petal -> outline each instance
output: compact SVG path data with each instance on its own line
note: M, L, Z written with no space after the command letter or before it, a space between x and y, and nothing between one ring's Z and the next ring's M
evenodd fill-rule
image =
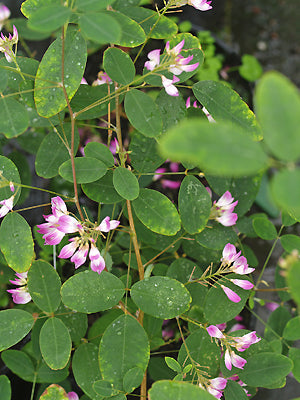
M50 245L55 245L59 244L65 235L64 233L56 229L51 229L51 231L43 236L44 241L45 239L45 244Z
M228 370L231 370L232 368L232 364L230 354L228 348L225 352L225 356L224 359L225 365Z
M120 223L120 221L114 220L110 220L110 217L109 216L105 217L97 228L94 229L101 231L102 232L108 232L111 230L115 229Z
M67 245L64 246L61 250L58 256L60 258L66 259L71 257L74 253L76 250L78 246L78 241L74 240L76 241L73 241Z
M78 395L74 392L68 392L67 395L68 396L68 400L79 400L79 399Z
M62 215L58 220L58 225L57 229L62 232L67 233L74 233L80 231L78 230L82 230L82 226L81 225L77 219L71 216L67 215Z
M223 285L220 285L224 292L228 298L230 300L235 303L237 303L241 301L241 298L233 291L229 288Z
M58 196L51 198L52 212L54 216L58 217L64 214L67 214L67 207L64 201Z
M105 269L105 262L104 258L100 255L97 259L91 260L91 269L99 274Z
M225 206L231 204L234 199L229 191L226 191L219 199L216 203L217 206L220 207Z
M210 325L210 326L206 328L206 329L208 333L211 337L215 337L221 339L221 338L225 338L225 337L221 331L214 325Z
M224 212L221 216L216 218L216 220L224 226L231 226L235 225L238 218L237 214L236 213Z
M225 388L227 384L227 379L220 377L218 377L210 380L211 384L211 385L214 389L221 390L225 389Z
M233 365L238 368L243 369L244 365L248 362L245 359L239 356L233 352L232 352L231 356L231 360Z
M234 279L230 279L230 281L234 283L236 285L246 290L249 290L253 288L255 286L252 283L247 280Z
M6 291L12 294L12 296L13 302L17 304L25 304L31 301L31 297L28 291L24 288L20 288L16 289L11 289Z
M82 246L71 258L71 262L74 262L75 264L75 269L79 268L79 267L85 263L88 252L89 247L87 243L86 245Z

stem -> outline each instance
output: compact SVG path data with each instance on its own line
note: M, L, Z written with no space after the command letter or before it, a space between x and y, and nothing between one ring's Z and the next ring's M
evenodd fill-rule
M75 203L81 219L84 220L84 218L80 205L78 195L75 166L74 155L74 148L75 126L75 121L74 114L70 105L70 104L64 83L64 63L65 35L64 37L65 30L65 26L63 26L62 31L62 71L61 69L62 75L62 87L66 101L69 110L71 121L71 147L70 156L71 160L72 172L74 188L74 195Z
M56 267L56 245L53 245L53 264L54 270L58 269Z
M182 236L178 238L168 246L160 252L146 263L145 262L144 268L150 264L161 255L174 245L177 241L181 240L184 236Z

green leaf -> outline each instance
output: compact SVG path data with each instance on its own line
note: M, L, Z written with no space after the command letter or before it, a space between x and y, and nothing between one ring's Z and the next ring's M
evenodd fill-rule
M38 175L48 179L58 175L58 172L60 165L69 159L70 155L66 145L66 143L70 149L71 147L71 123L64 123L63 128L57 127L57 131L52 131L46 136L44 138L41 144L38 149L36 157L35 164L36 171ZM78 131L75 127L74 146L74 152L76 153L78 148L79 142L79 136Z
M106 9L106 7L112 3L113 3L114 0L76 0L76 7L80 10L85 12L89 11L93 12Z
M286 77L277 72L269 72L262 77L257 86L254 100L256 113L264 132L264 141L275 156L281 160L288 162L295 161L300 157L300 98L298 90Z
M98 357L98 347L91 343L84 343L77 348L74 354L72 361L72 367L75 380L78 385L88 396L94 400L100 400L104 397L97 395L92 385L97 381L102 379L101 373L99 368Z
M179 121L185 117L187 112L185 103L180 93L179 96L172 96L168 95L164 89L159 92L159 93L155 101L159 108L163 123L163 127L162 132L166 132L171 126L176 125Z
M58 370L53 370L42 360L36 372L37 373L33 380L31 381L35 381L38 383L57 383L62 381L66 379L69 373L69 365L67 365L64 369Z
M89 341L94 343L98 345L103 334L107 327L117 318L121 315L123 315L123 312L119 309L113 309L104 313L96 320L90 328L88 332L88 337Z
M0 248L9 266L15 271L20 273L27 271L30 267L34 258L34 245L30 227L24 218L17 213L13 212L6 215L3 220L0 229Z
M48 386L42 394L39 399L40 400L68 400L68 396L64 388L58 385L54 384Z
M165 160L158 154L157 149L157 143L155 139L150 138L146 137L141 133L136 131L134 133L129 146L131 163L134 168L139 172L147 173L155 171Z
M108 43L114 43L120 39L121 35L121 28L118 22L113 16L103 12L103 13L84 14L80 16L79 21L79 26L84 36L93 41L97 43L103 44Z
M26 336L32 327L34 322L32 315L25 311L14 309L8 310L0 311L0 351L1 351L10 347L17 343Z
M259 237L265 240L273 240L277 238L277 232L275 227L270 220L266 218L261 217L259 218L254 218L252 222L252 223L254 230Z
M152 231L164 235L171 236L176 234L180 229L180 219L175 207L168 198L159 192L149 189L141 189L139 196L136 200L133 201L133 207L137 216L144 225Z
M290 348L289 353L289 357L293 362L293 367L292 372L295 379L299 382L300 382L300 349L298 348Z
M241 98L238 93L233 90L228 86L220 82L214 81L201 81L194 84L193 89L194 95L209 112L211 115L217 122L226 121L230 122L239 127L252 136L256 140L262 139L262 133L255 116L248 106Z
M31 15L27 26L31 29L43 32L53 31L59 28L65 24L68 20L71 14L71 9L64 6L56 5L49 5L51 6L41 7Z
M228 380L225 388L224 391L225 400L247 400L248 398L242 386L238 383L234 381L230 380Z
M164 157L172 159L171 161L190 162L198 166L206 172L213 175L239 177L246 175L252 175L259 172L266 167L267 161L267 157L263 151L260 143L254 142L244 130L237 126L228 123L222 122L214 124L196 118L194 119L181 121L174 127L169 130L162 138L159 143L161 152ZM181 132L185 132L184 136Z
M113 387L113 385L111 382L103 380L98 380L100 381L96 381L93 386L94 390L100 395L105 397L109 397L116 393L116 391Z
M101 161L95 158L89 157L78 157L74 159L76 178L77 183L81 184L94 182L101 178L106 174L107 168L105 164ZM63 178L69 182L73 182L72 163L70 158L62 164L59 168L59 173Z
M114 158L111 152L108 147L101 143L97 142L89 142L84 148L84 153L86 157L90 157L95 158L101 161L108 167L112 167L114 164Z
M128 200L133 200L137 198L139 194L139 184L137 179L133 173L129 170L125 168L121 167L119 167L114 170L113 175L113 183L116 190L120 196Z
M139 367L144 372L146 368L150 357L150 351L147 334L137 320L129 315L122 315L111 324L106 330L100 343L99 352L99 363L103 379L112 382L115 388L122 390L123 388L123 379L128 371L135 367Z
M220 349L205 330L197 329L185 340L190 355L194 361L203 367L205 367L205 369L211 377L217 376L219 370L220 354ZM185 346L186 345L182 344L178 356L178 361L181 365L185 365L188 361L187 351ZM188 378L191 380L191 376Z
M183 257L182 258L178 258L174 261L172 263L168 268L166 276L177 280L183 283L184 284L188 282L192 275L193 279L195 279L200 278L202 274L202 270L197 266L195 266L195 263L187 258ZM190 285L189 286L188 284L187 289L189 289Z
M3 400L11 400L11 388L10 381L6 375L1 375L0 378L0 398Z
M2 133L9 139L17 136L23 133L28 127L29 121L27 112L24 106L14 99L1 96L0 101L0 133Z
M112 80L124 85L130 84L133 80L135 76L135 67L129 55L118 48L109 48L104 52L103 59L103 67L105 71L109 76Z
M293 252L291 251L296 250L300 251L300 237L292 234L288 234L280 237L281 245L283 246L284 250L288 252Z
M162 120L158 106L155 103L150 96L143 92L136 89L134 89L126 93L124 107L125 105L125 111L130 122L134 127L146 136L151 137L155 137L159 135L162 131Z
M291 267L288 269L287 278L288 285L294 301L300 306L300 262L298 261L293 263Z
M273 178L271 182L271 189L275 202L285 211L289 213L298 220L300 219L300 169L289 170L287 169L281 169Z
M23 2L21 6L21 10L25 17L30 18L33 13L37 11L40 7L52 5L59 5L61 4L60 0L27 0Z
M40 335L40 347L42 355L45 361L50 368L55 370L64 368L67 364L69 360L71 352L72 343L68 329L61 320L55 317L51 317L44 324L41 330Z
M63 89L61 86L62 44L62 40L59 36L49 47L45 53L40 64L36 75L34 97L38 114L44 117L50 117L58 113L66 107L67 105ZM67 95L69 100L73 97L79 86L84 73L87 57L87 50L85 41L80 32L69 27L64 42L64 83Z
M16 165L21 178L22 183L26 185L31 186L31 169L28 162L28 158L24 154L19 151L15 151L9 154L9 159L12 160L15 165ZM22 188L22 192L20 186L19 188L17 197L20 193L20 196L17 203L21 204L26 200L29 195L30 189L26 188ZM16 202L16 197L14 198L15 202ZM0 192L1 194L1 189Z
M195 237L196 242L201 245L210 249L218 250L222 250L227 243L235 243L238 239L236 234L234 230L230 227L225 227L219 224L208 228L204 230L199 234L198 233Z
M71 340L76 343L80 341L85 335L88 327L87 315L82 313L75 312L66 307L65 308L62 304L57 311L55 316L61 320L65 325L68 329L71 337Z
M215 286L210 288L206 297L205 301L204 310L204 314L209 323L214 325L223 323L228 321L232 319L241 312L244 307L247 300L249 296L249 291L241 288L235 285L227 279L241 279L240 275L230 274L225 278L221 278ZM242 299L237 303L235 303L228 299L228 298L219 284L223 285L234 291ZM246 276L242 278L245 280L250 280Z
M174 358L168 357L166 355L165 360L165 361L168 366L168 367L177 372L180 373L182 372L182 369L179 363Z
M28 289L34 303L42 310L46 312L52 312L56 311L59 305L61 300L60 293L61 282L59 276L52 266L46 262L42 260L37 260L39 261L34 261L28 273Z
M246 54L245 53L242 57L242 64L238 69L241 76L245 79L250 82L253 82L260 78L263 73L263 69L261 65L257 59L252 55Z
M173 381L159 380L153 384L149 391L149 395L151 398L151 400L170 400L174 399L179 400L211 400L216 399L211 394L197 386L186 382L177 381Z
M12 18L14 19L10 19L10 21L11 25L15 25L18 31L19 36L23 38L22 39L34 41L39 41L48 38L51 34L51 32L41 32L34 30L30 29L28 26L28 20L23 18ZM23 2L22 5L24 4Z
M292 361L286 357L280 354L270 353L266 352L264 353L260 353L248 358L243 370L239 372L239 378L245 383L250 386L259 387L266 387L275 383L286 376L291 370L293 365Z
M122 9L122 12L140 24L144 31L147 36L154 39L161 39L168 38L174 36L177 32L177 27L176 23L164 16L160 15L156 12L152 10L140 7L127 7Z
M7 179L7 185L5 186L3 181L3 187L0 187L0 198L1 202L2 200L10 198L12 195L11 188L10 190L9 182L13 182L15 186L21 182L20 180L20 176L17 168L15 164L8 158L0 155L0 169L2 172L2 176L6 181ZM20 194L21 190L20 186L19 189L16 193L14 199L14 204L18 201Z
M82 185L83 192L92 200L100 203L109 204L118 202L124 199L120 196L117 192L114 187L113 182L113 171L108 171L102 178L92 183Z
M84 271L73 276L64 283L61 290L62 300L65 305L74 310L85 313L93 313L109 309L118 303L124 294L124 285L120 279L113 275L105 271L103 271L100 275L93 271Z
M289 320L286 325L283 331L283 337L288 340L296 340L300 339L300 315Z
M125 392L130 393L142 383L144 375L144 371L139 367L134 367L127 371L123 379L123 387Z
M122 13L117 11L113 11L114 18L119 24L121 28L121 37L115 41L115 44L126 47L135 47L140 45L146 40L146 36L144 31L140 25L135 21ZM109 11L106 13L110 14L113 12Z
M16 350L8 350L2 353L2 360L11 371L22 379L26 381L32 382L35 375L35 371L33 363L29 357L25 352Z
M186 311L189 307L191 301L191 297L188 291L182 283L168 277L152 276L134 284L131 289L131 297L135 304L144 312L158 318L169 319L176 317Z
M207 191L200 181L196 177L192 176L186 176L182 182L180 187L178 201L180 217L181 217L183 227L188 233L193 234L201 232L204 229L209 217L212 204L211 203L211 199Z

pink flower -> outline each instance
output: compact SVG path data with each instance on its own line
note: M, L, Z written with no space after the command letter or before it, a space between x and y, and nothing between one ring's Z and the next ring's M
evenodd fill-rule
M27 272L23 272L25 273L16 273L16 275L18 279L12 280L10 280L11 283L21 287L14 289L10 289L6 291L12 294L12 296L13 302L17 304L25 304L31 301L31 297L28 291L27 286Z
M74 392L68 392L67 395L68 396L68 400L79 400L79 399L78 395Z
M183 40L180 42L175 46L171 49L170 47L170 43L169 41L167 42L165 47L166 53L170 56L174 58L174 63L169 66L168 70L175 75L179 75L183 72L189 72L195 70L199 65L199 63L191 64L187 64L193 59L193 55L192 55L185 58L179 53L182 51L184 44L185 40Z
M57 197L53 197L51 200L51 204L52 212L55 217L59 217L68 214L67 207L64 201L58 196Z
M247 280L234 279L230 279L230 281L234 283L236 285L246 290L249 290L253 288L255 286L252 283Z
M219 399L221 398L223 394L222 392L225 388L227 384L227 379L219 377L210 380L210 384L207 388L207 391L211 394L216 398Z
M165 89L166 93L170 95L175 97L179 96L179 94L178 90L173 84L178 82L181 80L175 76L173 76L173 79L168 79L164 76L162 74L161 79L162 77L162 83Z
M3 52L8 62L12 62L13 58L17 57L16 56L13 50L13 45L17 44L18 40L18 33L17 29L13 24L13 35L9 34L9 35L10 36L6 37L1 32L0 45L0 52Z
M81 84L88 85L88 84L85 78L83 77L81 81Z
M106 72L101 71L98 73L98 77L92 84L92 86L97 86L105 84L108 84L112 82L111 78L110 78Z
M216 220L220 223L225 226L231 226L235 224L237 219L237 214L232 212L237 204L238 204L238 201L234 202L233 201L234 199L229 191L226 191L217 202L215 201L211 210L210 218Z
M188 4L201 11L207 11L211 9L212 9L211 2L212 1L202 0L188 0L187 4Z
M228 298L230 300L235 303L237 303L241 301L241 298L233 291L229 288L223 285L220 285L224 292Z
M162 179L161 182L162 187L165 188L174 189L178 189L180 187L181 183L180 181L175 181L166 179Z
M256 336L256 331L253 331L241 337L233 337L234 341L235 341L238 343L234 346L236 347L238 351L244 351L252 345L260 341L262 339Z
M236 260L230 268L231 271L237 274L244 275L252 272L256 269L248 267L247 260L243 255Z
M241 253L242 252L238 252L237 254L236 248L235 246L229 243L227 243L224 248L222 254L223 257L221 259L222 263L229 265L233 262L238 259Z
M9 198L1 201L0 200L0 204L2 207L0 209L0 218L4 217L8 212L12 210L13 207L14 195Z
M265 306L268 310L272 311L276 310L279 306L279 304L274 302L267 302L265 305Z
M225 356L224 359L226 368L230 370L232 369L232 365L238 368L243 369L243 368L247 361L233 352L233 351L227 349L225 352Z
M220 339L225 338L224 334L219 330L217 326L213 325L211 325L205 329L207 330L207 331L210 336L213 337Z
M10 181L9 184L11 192L14 192L15 190L15 188L13 182Z
M58 230L66 234L67 233L74 233L79 231L83 229L81 224L73 217L68 215L64 215L60 217L59 218L57 223L58 225Z
M80 239L76 237L77 238L72 238L68 240L72 242L64 246L61 250L58 257L61 258L65 259L69 258L74 254L76 250L79 246Z
M160 63L160 49L156 49L148 53L148 57L150 61L145 62L145 68L151 71L153 71L157 65L158 66Z
M114 220L110 220L110 216L109 218L108 216L104 218L98 227L94 228L102 232L109 232L109 231L117 228L120 223L120 221Z
M85 263L89 249L89 247L88 243L85 244L80 246L78 251L75 252L71 258L71 262L74 262L76 270L78 268ZM61 256L60 258L62 258Z
M3 23L6 20L10 17L11 13L10 11L5 5L1 4L0 5L0 30L2 29Z
M202 107L202 110L206 116L209 121L210 122L214 123L216 122L213 117L212 117L208 111L205 107Z
M247 274L252 272L256 269L252 268L248 268L247 260L244 256L240 256L241 252L237 252L235 246L229 243L227 244L226 244L223 250L221 261L222 263L228 265L226 266L230 266L230 271L241 275Z
M101 255L99 251L96 246L95 246L92 242L91 247L89 254L89 258L91 262L91 269L99 274L104 270L105 266L105 261L103 257Z

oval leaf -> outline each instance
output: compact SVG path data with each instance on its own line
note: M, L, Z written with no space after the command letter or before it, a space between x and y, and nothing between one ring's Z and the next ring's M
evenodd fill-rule
M254 218L252 222L252 223L254 230L258 236L265 240L272 240L276 239L277 236L277 232L275 227L272 223L271 221L266 218L261 217L259 218Z
M11 309L7 310L0 311L0 351L1 351L10 347L17 343L26 336L31 329L33 325L34 321L32 315L25 311L16 309Z
M20 180L20 176L17 168L15 164L8 158L0 155L0 169L2 172L2 176L7 182L7 186L0 187L0 198L1 202L2 200L10 198L12 195L11 188L10 190L9 182L13 182L15 186L15 190L17 185L17 184L21 182ZM21 187L19 187L19 191L15 191L14 204L18 201L19 197L20 197Z
M115 81L124 85L130 84L133 80L135 76L135 67L129 55L118 48L109 48L104 52L103 61L103 67L105 71L113 81Z
M289 234L288 234L280 237L280 240L283 247L285 251L289 252L293 252L291 251L296 250L300 251L300 237L295 235Z
M168 198L159 192L149 189L141 189L139 196L133 203L134 210L137 216L144 225L152 231L164 235L171 236L176 234L180 229L180 219L176 208Z
M267 156L263 151L260 143L254 142L248 134L240 127L223 122L215 124L195 118L190 120L184 120L173 127L163 137L160 142L160 148L162 155L175 161L188 162L198 166L206 172L214 175L238 177L257 173L267 165Z
M114 18L119 24L121 28L121 37L115 41L115 44L126 47L135 47L141 45L145 41L146 37L145 33L141 26L135 21L127 16L117 11L113 11ZM110 13L112 12L107 12Z
M220 224L211 227L211 226L204 230L199 234L195 235L195 239L198 244L207 248L217 250L222 250L227 243L235 243L238 239L237 235L234 230L229 227L225 227Z
M183 227L188 233L193 234L201 232L204 229L209 217L212 204L211 203L211 199L207 191L197 178L193 176L186 176L182 182L180 188L178 202L180 215Z
M142 383L144 375L144 371L139 367L135 367L129 370L128 370L123 379L123 387L125 391L126 392L130 393Z
M85 313L93 313L106 310L116 305L123 296L124 292L124 285L120 279L113 275L105 271L103 271L100 275L93 271L84 271L73 276L64 283L61 290L62 300L65 305L74 310Z
M147 278L134 284L131 289L131 297L135 304L144 312L158 318L169 319L173 318L185 312L188 308L192 299L188 291L182 283L168 277L155 276Z
M104 176L104 177L94 182L87 184L82 185L82 188L87 197L97 202L107 204L115 203L123 200L121 196L117 193L114 187L113 182L113 171L108 171Z
M170 400L174 399L179 400L213 400L216 398L206 391L202 389L198 386L186 382L176 381L159 380L153 384L149 392L149 397L151 397L151 400Z
M24 218L17 213L13 212L6 215L3 220L0 229L0 246L2 253L3 253L8 264L13 270L20 273L28 270L32 263L34 256L34 245L30 227Z
M0 398L3 400L11 400L11 388L10 381L6 375L1 375L0 378Z
M101 161L108 167L112 167L114 164L114 158L111 152L108 147L101 143L95 142L89 142L84 148L84 153L86 157L90 157L95 158Z
M158 154L157 147L157 143L155 139L146 137L142 134L138 132L134 132L134 134L131 140L129 148L130 152L131 165L139 172L149 173L155 171L165 160Z
M68 20L71 14L71 9L63 6L55 5L50 5L52 6L42 7L38 10L32 14L28 22L28 26L30 29L37 30L42 32L46 32L53 31L59 28L65 24Z
M79 157L74 159L76 178L77 183L80 184L95 182L106 174L107 170L106 165L101 161L95 158L85 157ZM61 165L59 169L59 173L63 178L69 182L73 182L72 164L71 159L65 162Z
M71 352L72 344L70 336L68 329L60 319L54 317L48 319L44 324L41 330L39 339L41 352L44 360L50 368L55 370L64 368L67 364L69 360Z
M42 394L39 399L40 400L68 400L69 397L68 396L64 388L58 385L54 384L53 384L49 386L48 386Z
M46 312L52 312L56 311L61 301L60 292L61 282L59 276L52 266L44 261L40 260L38 261L34 261L28 273L28 289L34 303L42 310Z
M16 100L12 98L7 98L3 96L0 99L0 132L4 134L8 139L15 137L21 134L28 128L29 120L27 112L24 106Z
M2 358L6 365L13 373L17 375L22 379L26 381L32 382L35 378L35 369L32 361L28 355L25 352L16 350L8 350L2 353Z
M293 216L298 220L300 220L300 169L290 170L284 169L276 173L271 182L271 190L275 201L281 208L289 213Z
M283 337L288 340L296 340L300 339L300 316L297 316L288 321L284 329L283 333Z
M61 86L62 74L61 70L62 60L62 40L59 36L49 47L44 55L40 64L36 75L34 97L38 114L44 117L50 117L58 113L66 107L67 105L63 89ZM85 41L80 32L69 27L65 38L64 49L64 83L67 95L69 100L73 97L79 86L84 73L87 57L87 49Z
M106 330L100 343L99 352L99 363L103 379L112 382L115 388L122 390L123 388L123 379L128 371L138 366L144 372L146 368L150 357L150 348L147 335L143 328L136 319L129 315L122 315L111 324Z
M125 168L121 167L119 167L114 170L113 175L113 183L115 188L119 195L128 200L133 200L137 198L139 194L139 184L137 179L133 173L129 170Z
M115 43L121 36L121 28L119 24L115 18L111 15L107 15L107 13L94 13L92 14L83 14L79 19L79 26L83 34L89 39L97 43L103 44L108 43Z
M100 381L96 381L93 386L94 390L100 395L105 397L109 397L116 393L114 387L113 389L113 385L111 382L103 380L98 380Z
M114 2L114 0L77 0L76 3L76 7L82 11L87 12L85 11L90 11L94 12L95 11L102 10L106 9L107 6Z
M159 135L162 131L162 120L158 106L155 103L150 96L143 92L136 89L134 89L126 93L124 105L125 107L125 111L130 122L134 127L146 136L151 137L155 137Z

